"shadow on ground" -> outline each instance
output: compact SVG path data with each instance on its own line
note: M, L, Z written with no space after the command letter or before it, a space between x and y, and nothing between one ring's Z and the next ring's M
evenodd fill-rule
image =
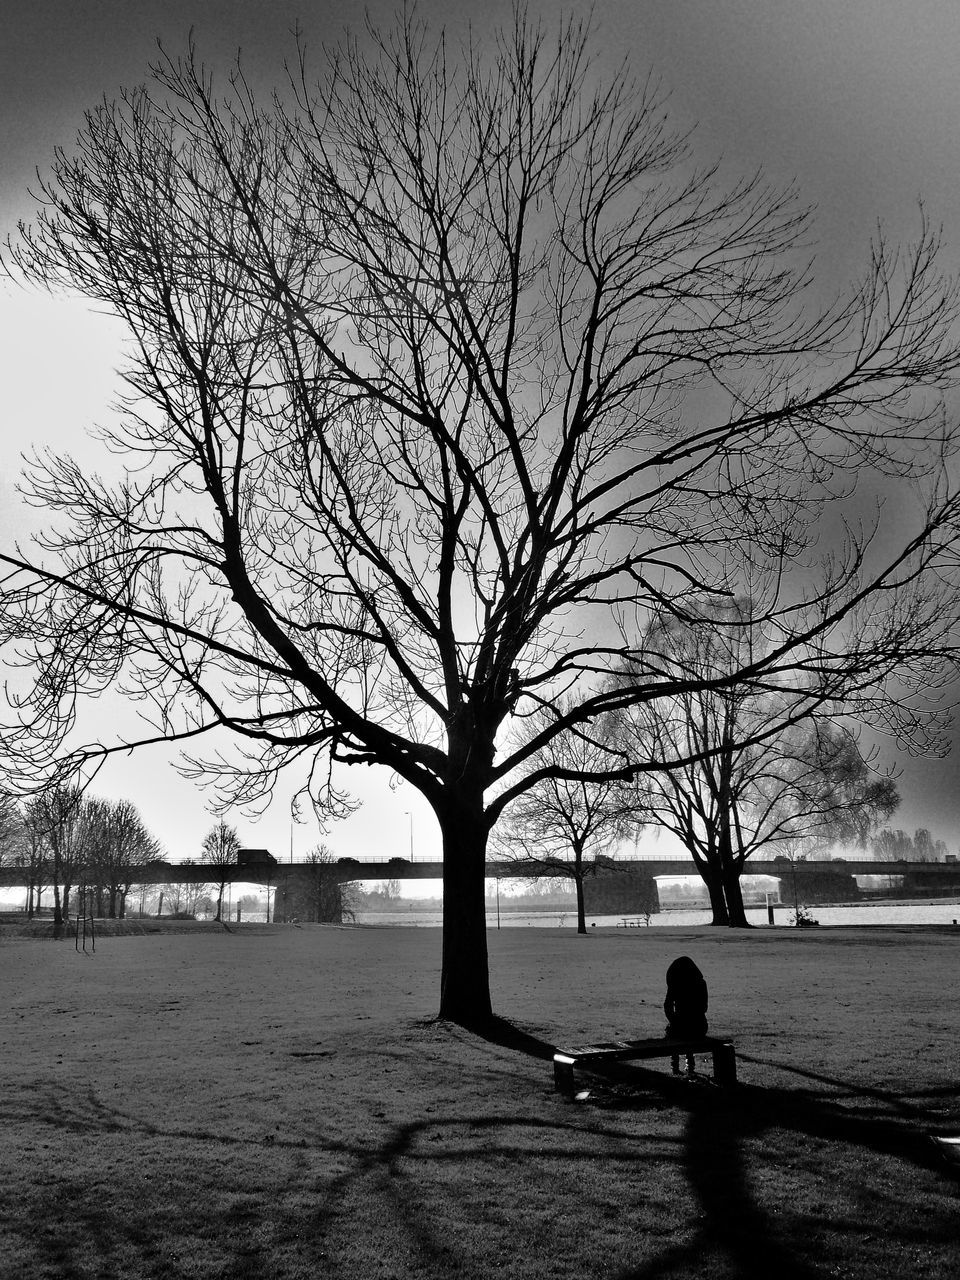
M573 1277L566 1263L572 1235L588 1236L598 1275L625 1280L750 1277L807 1280L828 1276L949 1275L959 1170L941 1159L927 1132L930 1103L956 1101L960 1088L906 1096L804 1071L768 1059L742 1057L759 1074L796 1084L743 1083L731 1092L646 1067L622 1065L591 1075L591 1101L578 1105L552 1093L548 1066L554 1046L531 1031L499 1018L473 1030L434 1023L433 1035L468 1040L490 1060L485 1106L472 1116L438 1102L430 1114L347 1137L323 1125L322 1096L301 1133L252 1138L149 1122L110 1106L101 1090L80 1097L68 1090L0 1103L4 1129L71 1137L102 1152L102 1184L79 1185L67 1167L20 1212L39 1227L29 1243L39 1266L22 1276L77 1280L88 1277L219 1277L398 1276L484 1280L493 1273L518 1277ZM840 1146L851 1171L847 1186L820 1185L818 1161ZM509 1068L512 1053L542 1064L542 1090ZM111 1160L139 1179L118 1193L109 1173ZM899 1211L905 1197L926 1207L916 1227ZM557 1201L576 1211L564 1222L549 1217ZM157 1161L174 1174L160 1183L151 1174ZM899 1213L892 1236L881 1219ZM490 1110L508 1080L515 1088ZM514 1186L515 1203L503 1199L505 1185Z
M695 1237L679 1246L670 1246L638 1266L621 1273L620 1280L655 1280L659 1277L702 1275L703 1258L722 1255L736 1276L809 1280L823 1275L824 1258L764 1208L756 1192L747 1147L774 1133L805 1144L845 1146L853 1163L867 1155L926 1174L960 1188L960 1164L944 1155L931 1133L929 1103L960 1100L960 1086L919 1091L908 1096L804 1070L784 1063L740 1054L740 1062L795 1078L797 1088L739 1084L734 1090L720 1089L705 1077L682 1078L635 1063L617 1063L585 1074L595 1082L583 1102L569 1104L608 1111L644 1109L666 1103L686 1114L682 1167L701 1211ZM555 1047L499 1018L491 1026L472 1029L488 1041L539 1059L551 1059ZM939 1234L949 1252L951 1227L945 1222ZM937 1236L936 1226L929 1223L931 1240ZM857 1230L854 1223L846 1222L843 1231Z

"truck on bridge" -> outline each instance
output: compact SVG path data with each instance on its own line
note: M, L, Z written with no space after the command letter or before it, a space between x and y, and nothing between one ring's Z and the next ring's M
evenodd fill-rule
M278 865L278 860L266 848L240 848L237 852L237 867L256 867L260 868Z

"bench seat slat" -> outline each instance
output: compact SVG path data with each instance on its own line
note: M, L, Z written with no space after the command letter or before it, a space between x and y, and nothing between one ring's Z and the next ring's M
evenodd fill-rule
M574 1068L578 1065L620 1060L645 1060L668 1057L676 1059L682 1056L694 1057L698 1054L711 1053L714 1079L717 1084L730 1085L736 1083L736 1057L733 1045L728 1039L706 1036L694 1039L686 1039L663 1037L634 1040L611 1041L557 1050L553 1058L555 1087L561 1092L572 1093L574 1088Z

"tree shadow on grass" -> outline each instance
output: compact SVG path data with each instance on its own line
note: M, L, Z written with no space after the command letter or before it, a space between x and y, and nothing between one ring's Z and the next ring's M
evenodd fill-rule
M549 1071L543 1070L544 1091L534 1097L525 1078L516 1078L512 1105L473 1115L460 1107L352 1135L315 1131L312 1138L255 1138L155 1124L112 1107L104 1097L66 1092L2 1106L5 1121L41 1121L62 1132L212 1146L204 1177L225 1177L217 1147L271 1173L256 1197L238 1172L226 1189L238 1204L216 1247L225 1250L223 1276L308 1275L331 1267L342 1277L369 1274L377 1249L396 1249L398 1274L485 1279L495 1261L477 1244L476 1233L489 1230L482 1198L511 1226L497 1229L507 1248L528 1251L513 1275L559 1274L568 1276L561 1237L540 1243L523 1215L555 1196L582 1242L580 1256L597 1250L597 1273L625 1280L662 1280L714 1275L812 1280L853 1256L870 1222L862 1206L831 1208L834 1243L812 1242L802 1214L778 1211L777 1187L757 1187L758 1172L777 1179L776 1155L795 1141L808 1149L803 1177L809 1182L819 1144L841 1144L849 1161L893 1160L956 1185L959 1170L941 1162L925 1131L927 1093L902 1095L744 1055L740 1059L765 1072L791 1072L797 1088L742 1083L735 1091L677 1079L664 1071L624 1064L596 1076L604 1108L572 1105L549 1093ZM80 1237L96 1253L98 1241L138 1246L136 1222L127 1223L123 1198L75 1207L56 1233L35 1239L34 1246L64 1277L89 1273L77 1263ZM554 1047L536 1033L497 1018L482 1029L484 1042L540 1063L548 1062ZM602 1254L596 1195L592 1208L578 1198L595 1183L625 1233L616 1264ZM675 1182L694 1200L670 1237L647 1198ZM192 1233L202 1240L201 1188L180 1190ZM928 1229L943 1257L949 1257L946 1214L933 1206ZM138 1275L169 1280L159 1236ZM461 1230L452 1224L450 1205L475 1215ZM472 1036L459 1028L435 1024L442 1035ZM638 1126L628 1112L650 1113L651 1123ZM501 1183L505 1163L524 1172ZM664 1127L656 1112L679 1115ZM139 1229L152 1218L145 1205ZM516 1105L518 1089L530 1103ZM859 1274L890 1275L875 1268Z
M735 1267L736 1276L810 1280L823 1274L819 1259L812 1261L810 1244L763 1208L754 1189L748 1144L774 1142L774 1135L786 1135L786 1140L845 1145L852 1160L869 1156L900 1162L960 1187L960 1166L945 1159L929 1134L936 1121L928 1110L931 1100L960 1100L960 1086L923 1090L907 1095L812 1072L792 1065L740 1054L739 1061L789 1074L805 1083L797 1089L740 1083L734 1090L720 1090L707 1080L690 1081L637 1064L620 1062L586 1073L607 1084L596 1097L605 1110L649 1108L654 1100L671 1104L686 1113L683 1156L684 1173L701 1211L698 1228L690 1241L665 1248L656 1256L620 1274L619 1280L655 1280L668 1276L701 1274L704 1255L720 1256ZM484 1038L538 1058L552 1057L553 1047L521 1030L515 1040L500 1018L493 1034ZM856 1224L843 1223L842 1230L856 1232Z
M448 1022L442 1019L435 1020L435 1025L443 1028L452 1034L460 1030L499 1047L543 1061L552 1061L557 1046L506 1018L494 1015L489 1017L471 1022Z

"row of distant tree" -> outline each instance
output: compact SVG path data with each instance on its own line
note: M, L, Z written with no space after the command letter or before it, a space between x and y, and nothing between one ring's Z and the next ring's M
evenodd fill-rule
M11 864L23 868L27 888L25 908L30 918L38 911L43 894L53 895L54 932L60 935L83 894L83 907L100 917L123 918L132 889L139 884L138 869L163 856L162 845L150 832L136 806L126 799L110 800L87 794L78 787L52 786L25 800L0 794L0 865ZM224 871L214 886L216 919L221 918L227 868L235 866L240 845L236 830L221 819L201 841L201 858ZM211 885L170 885L169 898L173 910L195 915Z
M137 808L127 800L110 801L84 794L78 787L53 786L23 802L7 796L0 801L2 828L0 835L0 857L24 868L27 885L27 913L33 916L45 891L53 895L55 932L60 933L70 915L72 894L81 887L90 895L90 909L100 916L123 916L127 897L135 880L136 868L160 856L161 846L148 830Z

